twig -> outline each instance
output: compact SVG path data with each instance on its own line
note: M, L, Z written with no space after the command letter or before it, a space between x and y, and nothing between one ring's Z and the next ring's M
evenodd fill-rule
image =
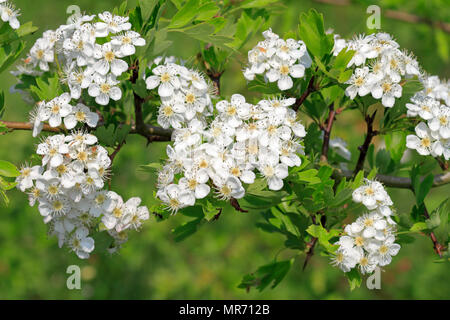
M299 97L301 98L297 98L295 103L292 107L293 110L297 111L299 108L311 93L317 90L314 83L315 78L313 74L308 84L307 88L304 93Z
M165 129L157 126L152 126L145 123L145 128L141 128L139 131L134 124L130 130L130 134L141 134L141 136L143 131L145 136L153 136L153 141L170 141L171 136L173 131L169 129ZM32 130L34 126L30 123L10 121L6 121L0 120L0 123L3 123L8 128L12 131L19 130ZM51 132L58 133L65 131L58 127L51 127L47 124L45 124L42 131L47 132ZM123 123L119 125L124 125Z
M436 253L442 258L442 250L446 249L444 247L444 246L439 243L434 233L435 232L430 232L430 237L433 243L433 247ZM424 215L428 220L430 217L430 216L424 203Z
M316 244L317 244L318 238L314 237L306 244L307 252L306 250L306 255L302 270L304 271L308 263L312 257L314 253L314 249ZM326 217L323 211L319 211L318 214L322 215L321 216L320 222L325 229ZM312 220L313 224L318 225L317 221L315 216L312 216Z
M363 144L359 147L360 153L359 158L354 171L354 177L361 170L363 169L365 159L366 159L367 152L371 142L374 136L375 136L379 133L373 129L373 124L377 111L376 111L371 115L373 116L366 115L365 120L367 124L367 134Z
M320 160L324 162L328 161L328 156L329 144L331 132L335 117L336 113L334 109L334 104L332 103L329 107L329 113L327 121L327 125L324 129L324 138Z
M222 208L218 208L218 212L213 218L214 221L218 220L220 217L222 213L223 208L222 210Z
M245 210L241 208L239 203L238 200L232 197L230 200L231 207L232 205L233 207L236 211L242 212L245 213L249 212L247 211L249 210Z

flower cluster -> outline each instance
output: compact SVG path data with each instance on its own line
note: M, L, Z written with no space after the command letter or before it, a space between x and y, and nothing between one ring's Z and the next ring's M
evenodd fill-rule
M230 101L224 100L218 102L213 110L211 100L207 98L198 103L198 107L189 117L186 111L194 107L189 99L167 98L166 94L183 95L185 91L197 92L201 89L204 94L209 91L200 74L171 62L153 68L153 75L146 79L148 86L152 89L158 88L161 99L158 121L164 127L171 127L175 129L172 138L174 145L167 147L168 161L159 172L157 197L165 203L170 211L175 212L185 207L194 205L196 200L204 198L214 189L216 197L222 200L239 199L245 195L244 184L253 184L256 178L255 169L267 180L269 190L280 190L283 186L283 179L288 176L288 167L298 166L302 163L298 153L304 152L300 141L306 134L304 126L298 121L296 112L288 107L295 103L295 99L274 98L260 101L255 105L248 103L241 94L233 94ZM214 110L217 114L211 122L209 116ZM170 105L166 99L175 100Z
M356 267L364 274L373 272L377 266L385 266L391 263L392 257L396 255L400 249L400 245L395 242L395 222L391 219L392 211L390 207L393 203L381 183L365 179L364 185L353 191L353 201L357 203L362 203L370 211L361 216L354 222L346 226L344 230L345 234L341 236L336 244L339 246L332 260L332 264L347 272Z
M204 122L204 117L211 115L213 109L210 92L211 92L210 86L201 73L187 68L181 65L174 63L173 59L166 59L164 64L157 64L152 70L152 74L145 79L147 89L151 90L157 88L161 103L157 120L159 125L164 128L172 127L178 129L186 125L195 118ZM159 63L160 58L156 60Z
M33 45L27 57L13 74L18 77L24 74L38 76L47 71L57 71L65 75L64 81L67 85L71 99L77 100L81 97L83 89L87 89L88 95L94 98L99 105L107 105L111 99L117 101L123 96L117 78L127 71L129 67L127 62L123 58L134 55L136 46L145 46L145 41L138 33L131 30L131 25L128 21L128 17L115 16L108 12L99 14L90 16L85 15L66 25L61 25L56 31L48 30ZM40 117L40 112L35 112L33 119L38 123L47 119ZM73 117L69 122L73 123Z
M6 0L0 0L0 15L3 22L8 22L11 28L13 29L17 29L20 27L20 23L17 17L20 16L20 10L15 7L14 4L11 3Z
M381 103L386 107L393 107L395 103L395 99L402 97L402 81L409 78L420 75L420 68L416 59L410 54L399 49L399 45L388 33L379 33L366 36L361 35L347 42L344 47L341 39L334 49L334 54L338 53L345 48L356 52L350 61L348 67L356 66L350 79L345 83L349 85L346 89L345 93L350 99L354 99L357 95L364 96L371 94L374 99L381 99Z
M66 136L61 134L50 136L38 145L36 153L42 157L42 164L31 167L26 165L21 168L20 175L16 180L18 189L28 193L29 202L32 207L38 202L38 209L45 223L49 224L50 234L58 237L60 247L66 245L82 259L88 258L94 247L94 239L88 235L102 222L102 227L107 230L115 241L109 250L117 250L126 238L125 232L129 229L138 229L143 221L149 218L148 208L139 206L140 198L133 198L124 203L121 197L112 191L103 190L105 180L108 178L111 161L105 148L97 144L97 138L93 135L80 131L74 131Z
M407 135L406 146L411 149L415 149L420 155L431 155L434 157L444 156L445 160L450 160L450 87L448 82L441 82L437 76L421 77L424 90L417 93L411 98L411 103L405 104L408 110L406 114L410 117L419 117L427 122L420 122L415 128L416 135Z
M91 111L88 107L81 103L79 103L75 106L70 105L71 97L69 93L65 93L47 102L43 101L39 102L35 108L30 114L30 121L33 125L33 137L36 137L41 131L46 120L51 127L60 127L64 118L64 124L66 128L70 130L76 127L78 123L86 124L92 128L96 127L100 116L96 113Z
M264 75L264 81L277 82L278 88L283 91L293 87L293 82L292 78L302 78L305 73L305 69L310 67L312 62L304 42L291 39L284 40L274 33L270 29L263 32L264 40L258 43L253 49L248 52L248 59L249 65L244 71L244 77L249 81L254 80L256 75Z

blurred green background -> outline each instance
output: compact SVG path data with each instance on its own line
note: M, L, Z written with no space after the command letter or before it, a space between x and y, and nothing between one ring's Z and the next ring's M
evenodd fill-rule
M370 291L363 285L351 293L346 279L341 271L330 266L328 259L316 254L305 271L301 270L304 256L299 256L286 278L276 289L260 292L253 290L248 293L237 287L243 275L270 261L283 246L283 239L275 235L264 233L253 225L261 219L257 212L246 213L228 212L217 221L206 224L193 236L180 243L174 243L170 230L189 219L179 215L157 224L152 216L139 233L134 233L119 255L95 254L87 261L77 259L74 254L58 248L56 239L47 237L46 228L36 208L29 208L25 195L15 190L10 193L11 203L9 207L0 206L0 299L320 299L450 299L450 278L449 265L434 263L435 257L429 237L417 235L414 243L403 247L399 254L382 274L382 289ZM164 143L155 143L146 148L144 138L131 135L114 162L113 189L126 198L139 195L148 206L153 203L154 178L137 170L138 165L156 161L164 156ZM412 24L382 18L382 29L395 35L401 46L414 52L425 69L444 78L449 76L449 35L432 29L425 24ZM336 6L309 1L283 1L286 8L282 14L273 18L272 29L280 34L296 28L298 16L301 12L313 7L324 14L326 27L333 27L336 32L347 38L366 30L366 7L362 5ZM88 13L96 13L120 4L121 0L57 0L13 0L22 11L21 22L31 21L40 28L35 35L29 37L29 46L45 29L55 29L67 19L66 8L74 3ZM30 132L15 132L0 138L0 158L19 165L33 154L38 140L32 138ZM222 77L222 93L227 96L235 92L247 95L246 84L240 70L246 58L246 51L263 37L257 35L248 44ZM332 137L339 136L347 140L355 158L358 145L362 142L365 128L354 113L340 118ZM7 109L4 120L25 121L31 107L23 102L18 94L6 93ZM419 10L422 4L430 10L440 10L440 17L448 22L449 6L445 1L400 1L383 1L384 4L404 3L403 10ZM389 190L400 215L408 214L413 204L413 196L408 190ZM66 267L74 263L82 268L82 290L67 290L66 285ZM186 59L197 52L196 44L180 39L170 50L169 54L176 54ZM425 202L430 212L450 194L450 186L435 188ZM7 73L0 76L0 87L6 91L16 81ZM288 257L293 253L284 251L280 255Z

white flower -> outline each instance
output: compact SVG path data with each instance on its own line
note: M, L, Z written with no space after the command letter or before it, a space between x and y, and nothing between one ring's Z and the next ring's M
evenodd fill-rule
M72 110L71 114L65 117L64 122L67 129L72 129L76 126L78 122L82 123L86 123L88 126L93 128L97 126L99 118L98 114L94 112L91 112L89 108L81 103L78 103Z
M391 263L392 259L392 256L396 256L401 248L399 244L395 243L394 244L395 238L392 234L377 248L377 250L370 255L370 260L374 260L381 266L385 266Z
M273 61L272 64L273 67L265 74L269 82L277 82L278 88L283 91L290 89L293 85L293 81L291 77L296 78L300 78L304 76L305 66L301 64L290 65L281 60L281 62L277 61Z
M74 251L80 259L85 259L89 258L89 254L93 251L95 247L95 243L93 238L88 236L89 232L87 228L83 227L79 227L73 235L68 241L68 244L72 251Z
M407 113L408 116L416 116L418 115L425 120L429 120L433 118L432 110L439 106L439 102L433 98L428 96L425 96L421 93L416 93L411 99L411 103L407 103L406 106L408 110Z
M20 10L15 8L16 7L12 4L7 2L8 3L0 4L0 9L1 19L5 22L9 22L10 27L14 29L18 29L20 27L20 23L17 17L20 16Z
M88 91L89 95L95 98L96 103L103 105L108 105L110 98L116 101L120 100L122 96L122 93L119 87L116 87L119 83L113 75L109 74L106 76L96 75L94 78L94 83L90 84Z
M44 169L40 166L36 166L30 167L30 166L26 164L21 167L20 171L20 175L16 178L17 188L23 192L28 189L32 187L33 187L33 181L40 177Z
M30 56L35 64L38 64L40 69L43 71L49 71L49 63L52 63L54 60L54 54L53 47L47 39L39 38L30 50Z
M117 33L131 29L131 25L128 21L129 19L128 17L124 17L113 15L109 12L105 11L97 16L104 22L99 22L95 23L96 33L96 37L106 37L109 33L113 33L113 34Z
M120 53L121 51L122 56L129 56L135 54L136 48L135 50L135 46L144 46L146 43L145 39L142 38L139 33L138 33L134 31L128 31L123 34L116 36L112 37L111 43L115 46L119 47Z
M178 69L173 65L159 65L152 70L154 75L150 76L146 79L146 87L150 90L155 88L159 86L158 90L158 94L162 97L169 97L173 95L175 89L180 89L181 84L180 80L178 76Z
M162 190L157 191L157 197L167 205L167 209L173 214L179 210L185 207L194 205L195 201L195 196L191 192L180 186L175 184L170 184Z
M101 75L105 76L111 69L111 73L116 76L120 76L124 72L128 70L128 64L124 61L118 58L123 56L119 49L114 48L111 42L109 42L102 45L96 45L94 52L94 57L99 60L93 65L93 70L94 70Z
M357 263L359 260L358 255L358 251L356 250L349 250L345 251L341 250L337 250L335 254L332 258L331 260L332 260L331 264L334 266L338 267L344 272L348 272L355 267Z
M425 123L421 122L415 128L416 135L408 135L406 138L406 146L411 149L415 149L420 155L431 155L435 157L443 154L443 147L442 143L438 140L436 140L436 135L428 127Z
M355 95L363 96L367 95L371 90L372 85L370 81L369 72L369 68L365 66L362 68L356 68L350 79L345 84L350 84L345 91L346 95L352 100L357 96Z
M40 114L41 121L44 121L48 120L50 127L57 127L61 125L62 121L62 117L66 117L68 115L72 112L72 106L68 103L71 101L71 97L69 93L65 93L60 96L55 98L47 103L45 107Z
M443 105L439 106L434 106L432 110L433 118L428 121L428 125L431 130L439 133L440 137L443 139L450 139L450 107Z
M375 83L371 91L373 98L378 99L382 99L383 106L388 107L393 107L395 103L395 98L400 98L402 95L402 88L399 84L394 82L388 75L379 82Z
M69 152L68 146L64 142L64 135L55 135L47 138L44 142L39 144L36 153L39 155L43 155L42 164L45 165L49 163L51 167L56 167L63 163L63 155Z
M263 154L260 154L260 162L257 168L267 181L268 182L268 186L270 190L280 190L283 186L283 179L288 176L288 165L284 164L278 162L278 157L271 153L267 153Z
M214 180L214 183L216 188L216 192L219 199L224 200L228 200L232 198L239 199L245 196L245 190L242 185L239 179L233 176L229 176L228 178L224 179L217 176Z
M216 104L216 108L220 113L221 118L230 126L234 128L239 127L242 123L242 119L247 119L250 115L250 104L245 102L245 97L239 94L233 94L229 102L225 100L220 101Z
M362 203L370 210L376 209L378 205L390 199L381 183L377 181L372 181L365 179L365 185L358 188L352 193L353 201L358 203Z
M93 79L92 74L92 70L89 68L85 70L74 70L70 72L67 78L68 85L70 90L71 97L74 99L79 99L81 95L82 89L84 89L88 88L90 84L91 84Z
M208 195L210 191L210 187L206 183L209 179L208 172L204 169L200 169L198 170L189 170L184 172L184 177L180 178L179 183L180 187L186 190L193 192L196 199L200 199L204 198Z

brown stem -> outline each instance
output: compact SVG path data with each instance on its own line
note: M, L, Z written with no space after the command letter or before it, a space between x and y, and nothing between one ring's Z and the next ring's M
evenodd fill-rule
M314 237L306 244L307 252L306 250L306 255L302 270L304 271L308 263L312 257L314 253L314 249L316 244L317 244L318 238ZM323 211L320 211L317 213L321 215L320 222L325 229L326 220L326 216L325 216ZM312 216L312 218L313 224L317 225L319 224L316 220L316 216Z
M430 232L430 234L429 235L432 241L434 250L442 259L442 251L445 250L445 247L439 243L434 233L435 232ZM424 215L428 220L430 217L430 216L424 203Z
M130 134L138 134L146 136L152 136L152 141L170 141L171 136L173 131L169 129L165 129L160 127L148 125L146 123L145 128L141 128L139 131L134 124L131 129ZM0 123L2 123L8 128L12 131L17 130L32 130L34 126L30 123L10 121L6 121L0 120ZM60 133L65 131L58 127L51 127L46 123L42 131L49 132ZM119 125L124 125L123 123Z
M447 171L449 168L449 163L439 158L435 158L437 161L439 165L443 171Z
M316 91L316 89L314 83L315 78L316 77L312 76L308 84L307 88L303 94L297 99L296 100L295 104L292 106L293 110L297 111L299 108L307 98L312 92Z
M331 132L335 117L336 113L334 109L334 104L332 103L329 107L329 113L327 121L327 125L324 129L324 138L320 160L324 162L328 161L328 156L329 144Z
M233 198L231 198L230 201L231 206L237 211L245 213L249 212L247 211L249 210L245 210L241 208L239 203L237 199Z
M376 111L371 115L373 116L366 115L365 120L367 124L367 134L363 144L359 147L360 153L359 158L354 171L354 177L361 170L363 169L364 164L367 154L368 149L373 138L373 137L377 135L378 133L377 131L373 129L373 123L376 115Z

